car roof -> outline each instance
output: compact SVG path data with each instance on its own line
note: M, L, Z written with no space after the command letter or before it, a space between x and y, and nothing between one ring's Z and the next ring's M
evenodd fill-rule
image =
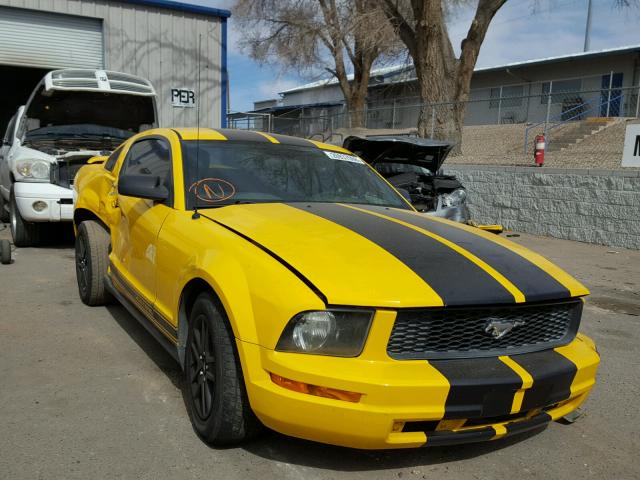
M237 142L255 142L307 147L316 147L320 149L350 154L351 152L343 147L298 137L256 131L235 129L189 128L171 128L183 140L191 141L196 140L211 140Z

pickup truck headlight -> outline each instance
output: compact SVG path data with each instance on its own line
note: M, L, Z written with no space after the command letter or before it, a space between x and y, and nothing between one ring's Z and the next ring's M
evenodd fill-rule
M444 207L453 207L462 205L466 201L467 195L465 189L457 189L452 192L448 194L442 194L442 200Z
M277 351L304 353L344 357L355 357L361 353L365 343L374 312L362 310L346 310L332 309L328 310L303 312L296 315L289 321L282 334L276 347Z
M21 178L19 180L41 182L50 180L50 163L43 160L33 159L19 160L16 165L16 172Z

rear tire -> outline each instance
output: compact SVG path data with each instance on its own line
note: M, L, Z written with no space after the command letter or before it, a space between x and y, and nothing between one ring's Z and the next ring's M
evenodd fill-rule
M11 245L9 241L7 240L0 240L0 263L5 265L11 263Z
M208 293L202 293L196 298L190 315L185 360L185 398L193 427L198 435L207 443L218 446L233 445L249 439L258 434L262 427L251 409L248 399L241 367L236 350L234 337L221 305Z
M10 228L13 239L13 242L16 247L27 247L36 246L40 241L40 236L41 226L35 223L25 221L22 217L18 208L13 191L12 190L10 197Z
M1 193L0 194L0 223L9 223L10 219L10 217L8 209L7 210L8 205Z
M80 298L85 305L94 306L105 305L112 300L111 294L107 291L105 279L107 272L110 238L109 234L99 223L90 220L83 222L79 225L75 248L76 274Z

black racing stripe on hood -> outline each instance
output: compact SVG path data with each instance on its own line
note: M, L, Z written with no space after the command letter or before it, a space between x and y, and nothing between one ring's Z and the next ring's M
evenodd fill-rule
M533 302L565 298L569 298L571 295L568 289L539 267L517 253L499 244L459 228L429 219L426 215L422 217L411 213L385 207L365 206L359 207L403 221L436 234L458 245L484 261L500 273L517 287L525 296L527 302Z
M446 401L444 419L451 419L496 417L510 414L516 391L522 387L522 380L518 374L496 357L446 360L432 360L428 363L435 368L446 377L450 385L450 389Z
M285 260L274 252L258 242L257 242L246 235L227 225L219 221L213 219L200 213L201 216L230 231L252 244L266 253L279 262L296 276L316 294L325 305L328 305L328 299L311 281L298 270Z
M313 214L342 226L364 237L382 248L405 264L429 285L442 299L445 305L509 304L514 302L514 297L497 281L489 274L459 253L434 239L393 221L382 218L339 205L322 203L302 204L287 204L305 212Z
M511 355L510 358L526 370L534 380L531 388L525 390L521 411L527 411L534 408L542 408L570 398L570 388L577 372L577 366L567 358L554 350L546 350L544 351L520 355Z

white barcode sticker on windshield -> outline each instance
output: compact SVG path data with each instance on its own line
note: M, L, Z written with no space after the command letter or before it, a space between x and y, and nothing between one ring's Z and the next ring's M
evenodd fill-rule
M364 161L357 157L353 155L346 154L330 151L325 150L324 153L330 158L336 160L346 161L360 164L364 164Z

